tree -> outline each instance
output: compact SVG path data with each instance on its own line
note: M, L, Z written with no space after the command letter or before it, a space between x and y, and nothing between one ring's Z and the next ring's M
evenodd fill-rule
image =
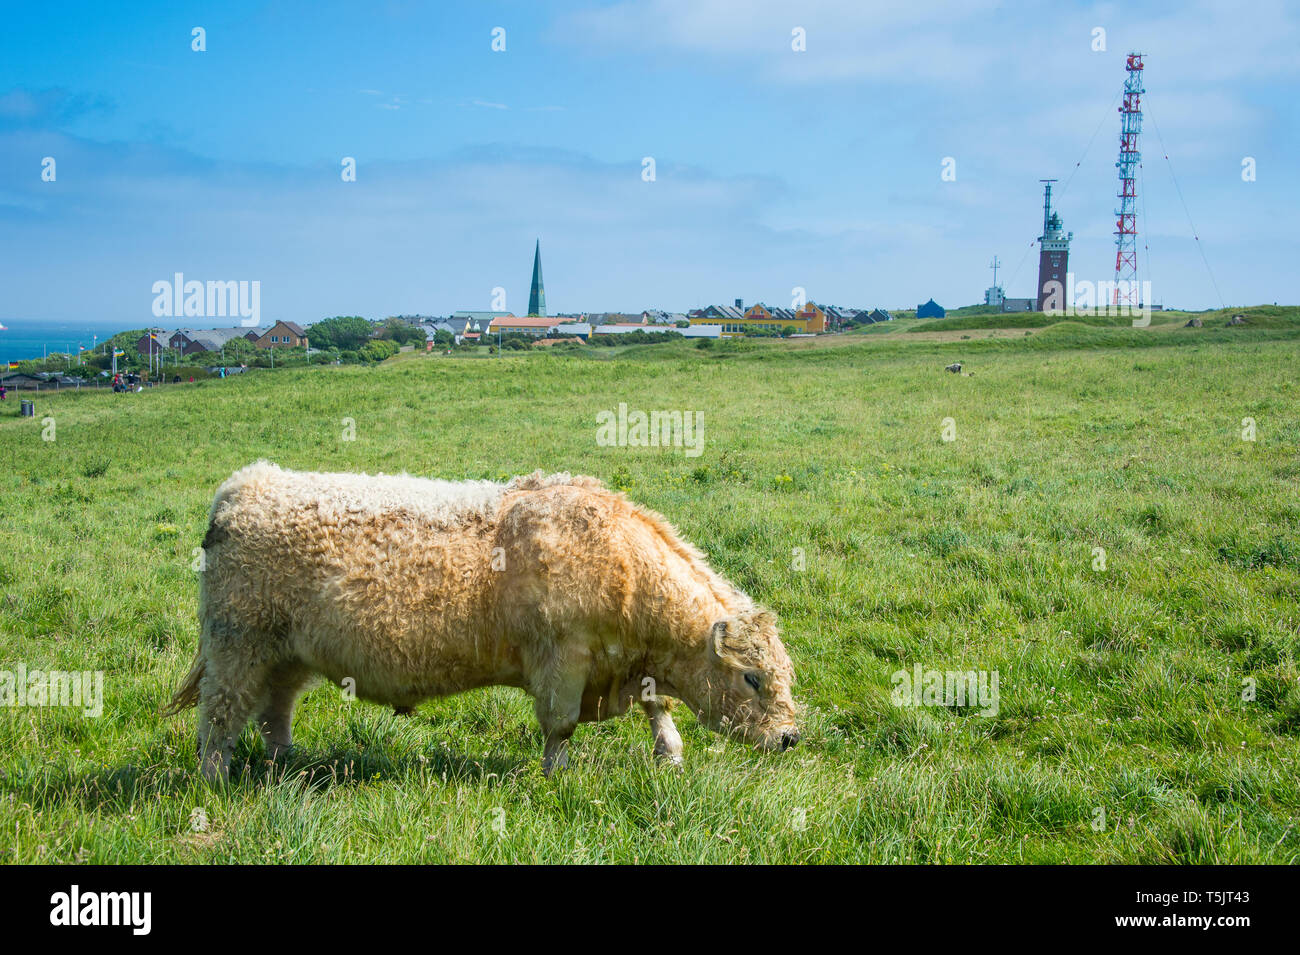
M308 338L314 348L337 348L343 351L357 351L371 339L375 329L369 321L359 316L339 316L323 320L311 326L308 330Z
M252 341L243 336L237 336L228 340L215 352L227 365L236 361L245 361L256 356L262 352ZM206 353L209 357L214 353ZM210 357L206 360L210 361Z
M396 342L400 346L422 344L427 340L423 328L397 318L390 318L385 320L378 333L379 338Z
M105 342L101 342L98 347L111 356L113 348L134 353L136 344L148 331L145 329L136 329L118 333L114 335Z

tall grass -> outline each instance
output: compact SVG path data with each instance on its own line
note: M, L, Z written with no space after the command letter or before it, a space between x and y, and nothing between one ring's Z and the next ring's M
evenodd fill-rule
M1296 309L1240 329L1059 328L1024 338L926 343L898 331L801 342L676 343L597 354L528 354L478 362L432 356L367 368L308 368L156 389L139 395L39 393L36 419L0 418L0 667L105 671L107 703L99 720L62 708L0 708L0 859L21 862L510 862L1297 862L1298 787L1300 534ZM408 719L318 685L298 707L294 756L269 767L251 730L239 746L234 786L215 792L193 776L193 721L156 716L194 653L196 576L190 565L216 483L256 457L295 467L495 479L539 468L596 474L668 516L730 578L777 611L798 673L806 741L784 756L758 754L680 719L687 747L684 773L654 765L644 721L631 717L579 729L570 770L546 781L539 769L540 741L526 697L503 687L427 703ZM704 418L705 452L597 446L594 415L623 401L636 408L698 410ZM890 675L919 663L927 669L998 671L1002 698L995 718L968 707L895 707ZM1243 418L1255 419L1256 441L1242 440ZM42 441L43 417L53 417L55 441ZM1143 335L1169 347L1129 349ZM953 359L967 363L960 377L941 371Z

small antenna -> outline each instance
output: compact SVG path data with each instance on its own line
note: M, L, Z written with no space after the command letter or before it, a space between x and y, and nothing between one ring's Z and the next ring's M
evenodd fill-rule
M1049 228L1051 193L1051 184L1058 181L1057 179L1040 179L1039 181L1045 184L1044 213L1044 218L1043 235L1046 236Z

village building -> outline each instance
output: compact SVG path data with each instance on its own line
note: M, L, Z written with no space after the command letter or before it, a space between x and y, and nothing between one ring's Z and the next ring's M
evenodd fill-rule
M578 322L566 321L554 327L548 332L548 336L575 338L585 342L590 339L594 327L588 322Z
M737 323L743 321L745 313L739 298L734 306L726 305L711 305L704 308L691 311L688 315L688 319L692 324L706 322Z
M1023 312L1030 312L1035 310L1036 300L1032 298L1010 298L1004 296L1001 300L1000 304L1002 313Z
M815 334L825 332L828 326L828 318L826 310L810 300L800 309L794 313L795 319L802 323L801 332Z
M826 331L826 313L814 303L810 310L807 304L798 314L792 309L765 305L759 302L743 312L740 306L711 306L689 312L688 319L692 326L717 324L721 326L721 338L743 336L748 331L762 331L780 334L792 328L795 333L810 334Z
M34 372L12 371L0 375L0 385L12 390L57 390L65 388L79 388L89 383L85 380L69 374L53 372Z
M840 330L849 326L858 320L859 311L855 309L833 306L824 306L827 330Z
M186 356L203 352L217 352L232 341L241 337L260 349L277 348L308 347L308 336L304 329L292 322L278 321L270 328L252 328L244 326L206 329L183 328L172 330L155 329L145 333L135 343L136 352L146 358L165 350L178 352Z
M669 324L674 325L678 322L690 321L685 313L675 312L670 312L654 309L650 310L645 310L641 312L641 322L649 324Z
M455 329L454 334L464 336L472 333L476 336L487 331L492 322L499 318L514 318L513 313L508 311L470 311L456 311L445 321Z
M563 320L557 317L532 315L521 317L511 316L494 318L486 330L489 335L519 333L539 337L547 335L552 329L561 324Z
M264 331L258 330L258 337L250 338L258 348L279 348L308 347L308 338L305 330L295 323L284 321L277 321L273 326Z
M688 327L674 329L686 338L691 339L719 339L722 335L722 326L718 324L694 324Z
M585 320L594 326L619 324L624 325L645 325L646 321L642 313L601 312L603 313L587 313L582 316Z
M135 344L137 353L144 357L156 354L161 350L170 349L188 355L200 352L218 351L230 341L236 338L244 338L254 342L260 334L261 330L244 326L203 329L184 328L169 331L157 329L145 333Z

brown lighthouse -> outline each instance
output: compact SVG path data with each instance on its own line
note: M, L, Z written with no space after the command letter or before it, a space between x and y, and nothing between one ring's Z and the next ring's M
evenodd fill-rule
M1066 300L1069 244L1073 233L1063 233L1060 216L1051 210L1051 183L1057 180L1040 180L1045 183L1044 216L1043 234L1039 237L1040 253L1037 299L1037 310L1041 312L1047 309L1062 310L1069 304Z

